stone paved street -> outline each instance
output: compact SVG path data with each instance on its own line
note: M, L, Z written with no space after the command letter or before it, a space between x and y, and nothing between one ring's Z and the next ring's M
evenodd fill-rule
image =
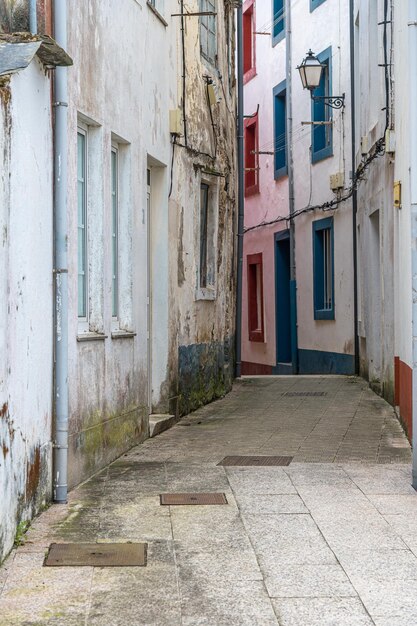
M33 523L24 545L13 551L0 570L0 625L207 626L245 625L250 626L411 626L417 623L417 496L410 484L410 448L391 407L373 393L361 379L339 377L242 379L228 396L181 420L174 428L136 448L72 492L67 506L52 506ZM55 542L148 542L147 568L42 568L46 547ZM225 492L228 502L227 506L160 506L160 492ZM225 455L294 455L289 467L246 468L217 466ZM322 392L312 397L292 393Z

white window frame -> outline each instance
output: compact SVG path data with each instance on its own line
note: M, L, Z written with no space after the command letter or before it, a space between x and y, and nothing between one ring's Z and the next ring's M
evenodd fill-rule
M88 126L78 121L77 128L77 306L78 328L78 332L84 333L89 331L89 291L88 250L88 178ZM79 239L79 228L78 214L79 210L78 203L78 135L84 135L84 215L84 261L85 265L84 269L85 283L85 316L78 316L79 304L79 255L78 251Z
M211 65L215 66L216 64L218 50L217 39L217 15L213 16L203 16L205 15L199 17L200 52L201 56ZM211 11L216 12L216 0L199 0L199 8L200 12ZM213 59L210 55L209 34L211 33L214 38L214 50ZM205 29L207 37L207 48L205 51L202 42L202 29ZM209 27L210 23L210 19L213 19L214 25L214 31L212 32Z
M119 195L119 148L117 143L113 142L111 144L110 172L111 190L111 231L112 235L111 256L111 275L112 279L111 296L112 330L119 330L120 326L120 300L119 296L120 288L120 282L119 237L120 228L119 227L120 214ZM115 190L113 190L113 154L116 159L115 186ZM114 231L114 209L116 205L116 228ZM113 247L113 238L116 238L116 248ZM116 296L116 311L114 311L114 299ZM115 194L115 204L114 203L114 192ZM116 255L116 260L114 257L114 252ZM115 260L116 264L114 265Z
M218 218L219 196L218 182L202 177L199 182L198 193L198 234L197 239L198 243L196 251L197 267L197 285L195 297L196 300L215 300L217 296L216 284L217 282L216 270L217 262L217 240ZM207 237L206 241L207 245L207 257L206 261L207 269L207 273L211 274L212 280L202 287L200 282L201 272L201 205L201 189L202 185L207 185Z

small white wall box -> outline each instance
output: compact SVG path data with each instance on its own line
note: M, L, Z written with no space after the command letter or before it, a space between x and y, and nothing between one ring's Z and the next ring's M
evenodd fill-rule
M177 135L181 135L182 129L182 123L181 112L179 109L169 110L169 117L170 133L173 134Z
M342 172L338 172L338 173L331 175L330 176L330 188L332 191L336 191L340 189L343 189L344 185L344 173Z
M369 150L369 146L368 137L367 135L361 137L360 148L361 146L361 152L362 156L366 155L367 154Z
M395 133L393 130L387 129L385 135L385 149L386 153L392 154L395 153L396 145L396 138Z

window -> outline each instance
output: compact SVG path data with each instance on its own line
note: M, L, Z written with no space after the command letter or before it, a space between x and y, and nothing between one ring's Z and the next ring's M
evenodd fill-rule
M258 141L258 116L251 118L246 118L244 122L244 135L245 157L245 195L248 196L259 192L259 164Z
M332 123L319 125L312 125L312 159L313 163L333 155L332 134ZM318 55L318 59L324 66L320 83L313 93L314 96L322 97L331 95L331 48L329 48ZM312 121L319 122L331 122L331 108L324 104L323 100L312 101Z
M324 0L310 0L310 12L314 11L314 10L324 2L326 1Z
M117 320L119 316L119 260L118 256L119 252L119 193L118 189L119 173L119 156L117 146L113 145L111 151L111 194L112 216L112 303L112 318Z
M264 342L263 295L263 266L262 253L249 255L248 254L247 259L248 311L249 340L255 342Z
M274 172L275 180L287 174L287 135L286 128L287 124L286 109L286 83L283 81L273 89L274 107Z
M333 217L323 219L313 222L313 252L314 308L314 320L335 320L334 287L334 249L333 226Z
M200 51L202 56L208 61L214 65L216 60L217 51L216 32L216 15L201 15L199 19L200 27ZM200 0L199 6L200 8L200 12L209 12L216 13L215 0Z
M215 294L216 240L217 219L218 193L218 185L217 181L212 183L210 180L202 180L200 184L199 213L199 238L197 255L198 263L198 281L196 297L197 300L215 300Z
M77 222L78 228L78 317L80 321L87 321L88 317L88 296L87 273L87 132L86 128L79 127L77 135L77 182L78 204L78 218Z
M284 38L285 34L285 15L284 0L273 0L272 7L273 5L273 13L272 36L272 46L276 45L280 40Z
M255 58L255 34L254 36L255 25L254 0L247 0L244 5L243 20L243 44L244 84L256 75Z

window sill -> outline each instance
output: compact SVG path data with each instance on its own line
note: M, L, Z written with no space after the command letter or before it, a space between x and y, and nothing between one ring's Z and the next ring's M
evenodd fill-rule
M259 187L259 183L255 185L247 188L246 187L244 193L245 197L247 197L255 195L260 193Z
M249 331L249 342L265 343L264 332L260 330L258 331Z
M137 333L135 332L128 331L124 330L116 330L111 332L111 338L114 339L128 339L133 338L135 337Z
M248 71L244 73L243 79L243 83L246 84L251 80L257 76L256 67L253 67L248 70Z
M281 41L285 38L285 26L280 33L274 36L273 34L272 37L272 47L274 47Z
M274 174L274 178L276 182L277 181L284 177L288 176L288 167L286 166L283 167L277 170L275 170Z
M216 292L214 288L210 287L206 288L200 288L196 290L195 299L197 301L214 301L216 298Z
M320 310L316 309L314 312L314 318L316 321L327 320L334 321L335 319L335 314L334 310Z
M334 156L333 152L333 148L331 145L330 147L324 148L316 152L312 151L312 164L314 164Z
M105 340L108 336L108 335L101 333L90 332L86 332L77 335L77 342L86 342L97 341L101 341Z
M165 27L169 26L168 25L168 23L166 21L156 8L147 0L147 5L148 7L154 14Z

